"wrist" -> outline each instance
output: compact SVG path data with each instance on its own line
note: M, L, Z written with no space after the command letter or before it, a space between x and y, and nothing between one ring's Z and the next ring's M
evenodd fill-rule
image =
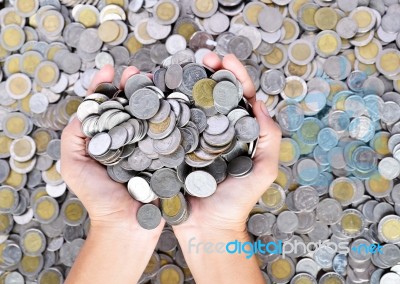
M163 225L153 230L147 230L142 228L135 220L131 220L118 222L111 222L100 220L91 220L89 236L93 235L94 238L98 238L114 240L119 240L123 241L126 240L130 242L135 241L147 241L145 242L154 241L156 244L162 232Z

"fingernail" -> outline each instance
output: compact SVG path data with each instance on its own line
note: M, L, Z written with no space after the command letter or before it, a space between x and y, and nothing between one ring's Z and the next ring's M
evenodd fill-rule
M264 115L269 117L270 115L265 104L261 102L260 105L261 105L261 109L264 114Z

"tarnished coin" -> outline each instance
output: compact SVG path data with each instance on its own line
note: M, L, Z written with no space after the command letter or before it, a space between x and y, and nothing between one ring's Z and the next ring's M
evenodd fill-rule
M138 210L136 217L140 226L145 229L150 230L157 228L161 221L161 213L158 207L152 204L146 204L141 206Z

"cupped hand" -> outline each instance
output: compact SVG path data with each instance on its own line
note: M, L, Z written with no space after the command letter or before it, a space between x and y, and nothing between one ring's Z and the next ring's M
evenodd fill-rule
M242 83L244 91L244 95L253 108L253 112L260 127L260 135L255 155L253 161L254 165L251 174L243 178L234 178L229 176L225 181L218 185L217 191L211 197L203 198L189 197L189 201L191 206L191 214L188 220L184 223L175 227L174 231L201 227L210 230L223 230L244 231L246 227L246 221L250 212L263 193L276 178L278 173L278 165L280 145L282 133L280 129L270 116L265 106L262 102L256 100L255 95L256 91L253 83L246 70L239 60L233 55L227 55L221 61L215 53L210 53L204 59L204 64L209 67L215 70L226 69L234 73L238 80Z
M109 177L105 167L93 159L87 154L86 147L89 140L81 131L81 124L79 120L75 118L64 130L62 134L61 145L61 174L69 187L77 196L81 200L88 212L91 220L91 226L110 227L119 227L123 229L134 230L144 230L138 224L136 217L136 213L141 204L132 198L126 189L126 185L115 182ZM93 93L97 85L101 83L112 83L114 76L114 69L108 65L101 69L94 78L88 91L88 94ZM129 77L139 73L139 70L134 67L128 67L123 73L121 81L120 88L123 89L125 84ZM163 220L159 227L154 231L159 233L164 225Z

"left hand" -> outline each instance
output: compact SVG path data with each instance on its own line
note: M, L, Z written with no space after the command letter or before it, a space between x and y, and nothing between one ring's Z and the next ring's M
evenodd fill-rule
M64 130L62 134L61 145L61 173L66 183L82 202L89 214L92 228L97 226L111 228L120 228L123 230L149 232L141 228L136 219L136 213L141 204L132 198L127 191L126 185L115 182L108 175L105 167L90 157L86 151L86 146L89 140L81 131L81 124L76 117ZM91 94L99 83L112 82L114 77L114 69L110 66L105 66L95 77L87 93ZM120 88L123 89L127 79L133 75L138 74L139 70L134 67L128 67L124 72L122 76ZM159 235L164 225L163 219L158 228L150 232Z

